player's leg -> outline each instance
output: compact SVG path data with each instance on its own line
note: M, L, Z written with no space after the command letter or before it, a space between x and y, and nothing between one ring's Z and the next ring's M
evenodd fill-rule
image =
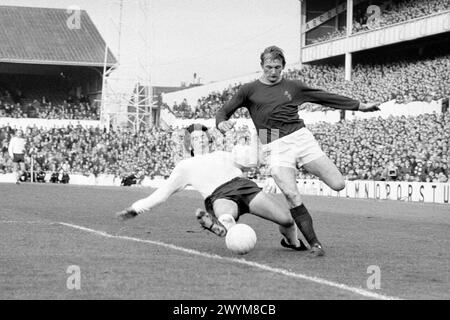
M24 161L20 161L22 162L19 162L19 169L20 167L19 174L19 178L20 180L20 176L24 173L26 172L25 162Z
M15 175L17 185L18 184L20 183L20 178L19 163L17 162L13 162L13 171Z
M327 184L330 188L336 191L342 191L345 187L345 183L344 179L342 175L334 163L325 155L302 165L308 172L316 176L321 180Z
M302 244L298 238L296 225L290 213L288 204L285 200L276 195L263 192L259 192L250 202L249 205L250 213L262 218L269 220L278 224L281 233L287 241L287 246L293 248L299 248L306 249L306 247Z
M238 216L238 205L234 201L227 199L216 199L213 204L214 214L218 219L226 228L228 230L234 225L236 224L236 220Z
M290 167L279 166L275 166L271 168L271 175L280 189L284 195L290 207L293 208L298 206L302 204L302 198L298 190L297 185L296 177L297 169Z
M207 210L197 209L196 214L198 221L202 227L214 233L219 236L225 236L227 232L232 226L236 224L235 220L238 216L238 206L234 201L227 199L222 198L214 200L210 209L206 204Z
M296 169L291 167L275 166L271 168L271 174L278 186L285 196L290 206L290 212L296 224L311 247L311 252L318 257L324 255L324 252L313 227L313 223L312 218L307 209L302 202L302 198L297 188Z

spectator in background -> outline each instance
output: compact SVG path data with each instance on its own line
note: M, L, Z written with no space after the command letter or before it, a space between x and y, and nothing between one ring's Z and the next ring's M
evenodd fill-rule
M2 174L9 173L13 166L12 160L9 157L8 153L0 152L0 174Z
M123 177L123 178L121 182L121 186L129 186L133 185L137 183L137 178L135 174L131 173Z
M414 170L414 176L416 177L415 181L421 182L425 182L426 180L427 175L425 171L424 163L421 159L417 159L417 164Z
M385 175L389 181L393 181L397 180L398 176L398 169L394 162L392 161L390 161L386 169L386 171L387 171Z
M46 172L45 174L45 172L39 164L36 164L35 167L33 174L33 182L41 183L45 183Z
M411 177L411 176L413 173L413 168L411 165L411 164L410 160L404 159L403 163L399 169L399 175L398 180L404 180L404 179L406 176ZM406 178L405 181L407 181Z
M69 183L70 179L69 172L70 174L70 165L68 160L65 160L61 165L58 171L58 181L61 183L65 184Z
M25 172L25 160L26 144L26 140L24 139L23 130L20 129L16 131L16 135L13 137L9 143L8 150L9 156L11 157L13 164L13 170L16 176L16 184L20 184L21 177Z
M356 170L350 169L348 173L345 178L350 181L358 180L358 176L355 171Z

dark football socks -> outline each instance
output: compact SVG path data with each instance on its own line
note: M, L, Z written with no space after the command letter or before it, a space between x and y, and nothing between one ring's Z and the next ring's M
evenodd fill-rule
M309 213L305 206L302 203L301 205L291 209L290 211L293 218L296 224L310 245L311 246L316 243L320 243L317 238L317 237L313 228L313 223L312 218Z

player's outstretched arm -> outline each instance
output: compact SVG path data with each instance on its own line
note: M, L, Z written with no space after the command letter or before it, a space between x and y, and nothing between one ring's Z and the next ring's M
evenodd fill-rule
M347 110L358 110L360 103L359 101L348 97L333 93L322 90L323 89L314 88L307 86L300 81L298 81L298 89L300 93L300 103L307 102L320 104L324 106L336 109Z
M307 86L300 82L299 83L299 87L303 96L305 97L305 101L308 102L321 104L325 106L337 109L348 110L356 110L364 112L369 112L378 111L381 109L379 107L380 103L378 102L363 103L351 98L344 96L332 93L316 88L312 88Z
M133 203L131 207L117 214L117 217L121 220L125 220L132 217L136 216L157 206L163 203L173 194L184 189L187 186L186 177L184 166L184 160L175 167L170 176L163 186L159 188L146 198L137 201Z

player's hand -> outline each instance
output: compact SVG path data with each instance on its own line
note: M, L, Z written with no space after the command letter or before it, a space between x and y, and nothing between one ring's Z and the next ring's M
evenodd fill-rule
M367 112L380 111L379 104L380 106L380 102L373 102L369 103L360 103L359 109L358 110L363 112Z
M218 129L223 133L224 133L232 129L234 126L236 122L234 121L229 120L227 121L223 121L218 124Z

